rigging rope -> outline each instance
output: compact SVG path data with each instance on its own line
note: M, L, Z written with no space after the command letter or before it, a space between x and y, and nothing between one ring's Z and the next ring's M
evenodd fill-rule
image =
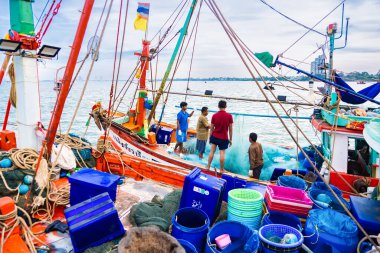
M268 96L260 85L253 72L243 55L238 48L242 49L245 56L262 80L265 82L257 69L251 60L247 51L240 42L235 33L228 23L218 7L214 0L209 0L205 2L217 18L221 24L237 52L239 56L254 80L261 92L267 100L272 109L279 119L283 126L295 143L300 149L317 174L338 201L348 215L351 217L358 227L371 242L375 245L376 249L378 249L378 246L374 244L373 240L369 236L360 224L351 213L326 181L312 162L306 153L302 148L299 143L297 143L295 138L288 127L282 119L278 113L276 109L270 101ZM290 118L290 119L314 148L316 149L314 145L310 141L301 129L295 124L294 119ZM288 116L288 113L281 103L278 103ZM277 100L273 91L269 90L275 98ZM323 155L318 151L320 156L323 157Z
M201 0L199 10L197 17L197 18L195 26L195 34L193 44L191 57L189 70L188 75L186 91L186 93L188 93L189 87L190 78L192 67L193 60L195 49L196 41L197 37L198 29L199 22L200 12L203 2L203 0ZM187 101L187 94L185 97L185 101Z
M109 117L111 112L111 108L114 91L114 85L117 59L118 49L119 38L120 32L120 27L122 12L123 0L120 0L120 4L118 21L115 46L115 51L113 65L113 69L111 85L110 89L108 111L108 117Z
M314 28L318 25L325 19L341 5L347 0L344 0L342 1L333 9L321 19L311 28L312 29ZM282 55L284 54L289 50L296 44L305 36L312 30L308 29L310 30L307 31L299 38L294 42L285 50L279 55Z
M125 40L126 26L128 14L129 4L129 0L127 0L127 4L126 6L124 20L122 37L120 50L118 64L117 72L116 77L116 81L115 85L114 94L116 94L118 85L119 76L121 64L121 59L123 52L124 44ZM110 109L109 109L110 111L113 110L115 102L116 102L116 98L114 98L114 100Z
M266 5L271 9L287 19L301 26L306 29L310 30L325 37L326 37L326 35L312 28L310 28L303 24L293 19L279 11L272 6L267 3L266 1L262 0L260 0L262 3Z
M182 5L182 6L179 12L180 13L188 1L188 0L182 0L177 6L175 9L169 17L164 23L162 26L152 38L151 41L153 41L157 35L161 33L162 30L169 21L171 18L181 5ZM176 18L173 20L177 20L175 19L177 18L179 14L177 14ZM183 4L184 2L185 1L185 4Z
M38 19L36 24L35 27L37 27L40 21L40 20L42 17L47 7L50 0L47 0L47 1L41 13L39 18Z

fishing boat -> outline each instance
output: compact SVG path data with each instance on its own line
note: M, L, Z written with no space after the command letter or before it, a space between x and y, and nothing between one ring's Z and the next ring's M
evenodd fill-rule
M358 84L366 84L366 82L362 80L358 80L357 83Z
M166 246L174 245L181 252L185 252L180 245L180 239L191 240L187 244L182 241L183 247L197 246L198 251L222 249L244 238L243 248L251 247L247 252L257 252L259 245L268 249L287 247L282 243L267 240L261 234L265 225L261 228L261 215L276 210L296 214L296 221L309 224L311 218L306 215L319 200L312 202L304 188L285 187L279 178L295 178L307 187L307 182L301 179L299 168L285 168L272 182L252 179L244 175L208 170L196 161L186 160L169 149L176 141L176 124L162 121L165 105L157 120L157 107L162 95L172 93L165 86L188 32L189 24L197 9L199 14L201 6L197 0L192 0L172 56L158 90L148 90L146 83L148 69L159 48L150 48L151 43L146 37L143 41L141 52L134 53L141 58L131 77L138 79L139 84L135 106L124 112L118 110L113 79L108 109L100 103L93 105L88 123L92 117L97 125L103 132L98 141L97 147L92 147L86 139L69 132L80 104L73 113L73 120L65 135L57 132L68 93L74 82L73 78L81 47L95 0L86 0L83 9L63 78L55 77L60 89L48 129L43 128L40 116L39 87L37 60L55 58L60 49L54 46L42 45L43 37L62 3L53 1L43 21L39 32L35 33L33 18L32 2L21 0L10 0L11 28L6 38L0 41L0 47L6 54L0 73L0 84L12 57L13 65L9 66L11 83L17 91L17 140L15 132L6 129L13 95L10 96L0 137L1 160L1 179L8 196L0 198L1 251L6 252L80 252L99 245L106 247L96 249L101 252L113 250L115 245L104 245L113 239L117 239L119 252L123 252L134 239L132 224L128 224L126 217L136 215L142 217L157 226L163 221L174 226L171 234L177 239L168 239L168 233L161 233L162 244L153 249L165 252ZM348 198L360 196L359 203L370 188L379 185L379 142L376 117L370 117L368 127L355 124L349 129L322 120L322 110L336 115L339 108L334 106L338 95L330 90L325 105L317 106L311 121L313 125L322 135L322 153L312 144L310 152L299 145L298 138L290 130L273 104L280 106L285 116L293 122L300 133L305 134L296 123L297 117L291 116L283 104L315 106L310 101L292 102L277 97L271 89L265 91L256 78L255 64L269 68L276 64L287 65L278 59L273 63L269 53L253 54L227 22L215 1L209 0L204 2L215 14L264 97L261 102L267 102L296 144L303 162L315 177L321 181L325 188L323 195L330 194L337 202L335 206L324 203L332 214L349 223L356 229L351 241L339 246L351 245L350 251L359 244L358 227L376 250L375 235L369 236L358 217L353 216L338 192L341 188ZM206 232L219 214L223 198L228 202L228 222L239 226L240 231L247 231L243 236L222 236L233 240L225 245ZM91 74L93 64L97 61L105 27L109 19L113 1L104 3L105 14L103 28L95 46L90 47L94 52L83 90L83 95ZM180 213L190 210L185 219L194 222L205 213L207 218L201 220L202 238L192 240L187 227L182 232ZM170 200L156 198L154 194L173 197L172 189L182 189L182 197L176 199L178 206L160 211ZM364 100L379 103L374 97L344 88L335 82L318 78L323 82L338 88ZM148 3L139 3L136 24L147 26ZM306 245L302 245L303 235L293 228L294 250L308 249ZM250 223L238 213L253 211L252 207L245 209L250 203L255 205L254 223ZM327 236L320 230L320 241L332 242L336 238ZM189 140L196 137L196 131L192 128L186 133ZM23 171L21 178L12 181L10 174ZM142 229L136 234L148 233L149 238L158 233ZM361 169L350 167L354 155ZM315 157L322 159L324 163L321 170L317 166ZM240 222L232 222L234 207ZM348 215L337 214L337 206ZM201 200L191 199L194 194L202 196ZM210 95L200 95L207 99L218 97ZM219 233L233 233L230 229L225 229ZM128 229L126 240L119 241L125 233ZM150 241L142 239L142 244L150 245ZM17 183L12 189L6 182ZM149 213L142 214L148 205ZM334 40L335 32L328 34ZM169 225L161 230L168 232ZM148 96L154 96L153 101L149 101ZM243 196L244 191L253 196ZM316 234L312 233L304 238L309 238ZM362 157L369 152L370 158ZM281 225L272 228L287 228ZM306 231L311 232L310 227L306 226ZM314 247L316 243L307 244ZM274 96L270 98L266 92ZM245 101L258 102L251 99Z

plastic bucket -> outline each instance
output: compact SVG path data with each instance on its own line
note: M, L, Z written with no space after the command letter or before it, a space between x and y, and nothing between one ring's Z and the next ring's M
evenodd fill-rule
M324 182L315 182L311 185L310 190L315 189L329 191L329 189L325 184ZM339 196L342 196L342 194L341 190L336 187L333 185L329 184L329 185L334 192Z
M205 249L205 253L234 252L244 252L255 253L259 246L259 238L257 233L245 225L239 222L233 221L223 221L214 225L210 230L207 235L207 243ZM219 250L216 246L215 242L215 238L223 234L229 234L232 243L223 250Z
M332 209L339 212L344 213L346 213L344 209L341 205L338 200L331 192L323 190L315 189L310 189L308 192L309 198L313 201L314 205L313 204L313 209L318 209L316 208L323 209ZM338 195L340 199L344 204L349 211L351 207L350 203L346 201L343 197ZM326 203L326 200L330 200L330 203ZM325 201L320 201L323 200Z
M194 246L194 245L187 241L182 239L178 239L178 241L184 249L185 249L186 253L198 253L198 252Z
M304 238L300 231L292 227L286 225L278 224L270 224L264 226L260 228L259 232L259 236L261 243L263 252L267 253L278 252L285 252L289 253L290 252L297 253L301 247L303 242ZM283 244L274 242L268 239L271 237L275 237L282 238L287 234L291 234L295 234L298 240L296 243L288 244Z
M291 214L279 212L272 211L269 213L265 214L262 220L262 226L264 226L270 224L281 224L290 226L297 229L297 230L302 231L302 224L300 220L297 216Z
M210 221L206 213L199 209L191 207L187 207L178 210L172 218L172 235L177 239L182 239L187 241L194 245L198 252L202 252L210 223Z

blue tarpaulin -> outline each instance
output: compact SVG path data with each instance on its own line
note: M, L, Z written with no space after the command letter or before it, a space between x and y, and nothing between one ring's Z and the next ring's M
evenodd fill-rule
M340 90L339 92L340 94L341 100L347 103L354 104L361 104L366 102L367 100L364 99L349 93L345 91ZM370 98L373 99L380 93L380 82L379 82L372 85L357 92L355 93L358 93L365 96ZM335 74L335 83L341 86L354 92L355 92L338 74Z

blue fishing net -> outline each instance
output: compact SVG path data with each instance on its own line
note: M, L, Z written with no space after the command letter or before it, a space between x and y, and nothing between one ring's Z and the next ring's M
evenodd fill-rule
M309 213L306 223L305 228L306 233L310 232L315 233L316 228L318 228L319 233L327 233L334 236L341 238L352 238L357 240L357 236L358 230L357 226L353 220L348 216L330 209L322 209L324 210L316 209L312 209Z
M225 167L228 171L242 175L248 176L249 170L249 166L248 149L250 144L248 138L249 134L252 130L244 121L244 116L234 116L234 122L233 145L226 150L225 163ZM261 180L269 180L275 168L296 169L304 170L302 164L303 160L297 164L297 150L294 148L287 148L264 142L265 137L261 137L263 140L259 142L262 144L264 165L260 177ZM200 164L207 165L207 160L210 150L210 146L207 142L204 158L201 160L199 159L195 149L196 145L196 140L194 139L189 141L185 142L184 146L188 152L183 158ZM218 168L220 167L219 158L219 152L217 149L211 166Z

